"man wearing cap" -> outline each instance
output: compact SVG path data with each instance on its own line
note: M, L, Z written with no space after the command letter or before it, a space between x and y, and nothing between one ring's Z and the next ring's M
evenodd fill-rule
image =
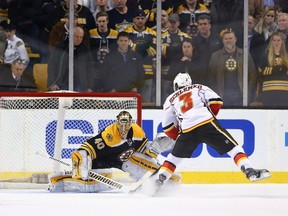
M150 28L145 26L146 22L146 15L143 10L138 9L135 13L133 20L133 25L124 30L129 33L131 41L131 46L132 50L138 53L142 58L145 71L145 78L143 86L141 91L142 101L146 103L151 103L155 102L155 79L153 65L153 59L155 59L156 53L156 32Z
M4 46L3 59L0 59L0 64L5 67L5 65L9 67L15 59L21 59L24 61L25 69L28 65L30 60L28 56L28 54L26 50L25 45L22 39L18 38L16 35L16 26L10 19L6 19L6 20L1 21L0 25L1 25L4 31L4 33L6 37L6 41Z
M225 105L229 107L243 107L243 64L243 49L236 46L237 39L234 32L230 29L223 29L220 34L224 47L217 51L212 54L209 64L208 72L208 76L211 85L220 96L223 100ZM255 96L256 82L256 70L252 58L248 52L248 98L249 96L248 102L252 102Z

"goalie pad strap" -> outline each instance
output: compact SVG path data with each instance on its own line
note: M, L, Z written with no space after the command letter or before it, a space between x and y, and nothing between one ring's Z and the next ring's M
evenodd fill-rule
M138 180L142 178L147 172L148 171L155 172L160 166L157 159L151 157L138 152L134 152L132 156L130 157L128 161L124 162L122 166L122 170L129 173L132 179L133 178L134 180Z
M158 165L156 160L152 160L152 158L147 158L143 157L146 155L135 155L134 156L135 152L129 159L132 163L148 171L155 172L159 167L159 165Z

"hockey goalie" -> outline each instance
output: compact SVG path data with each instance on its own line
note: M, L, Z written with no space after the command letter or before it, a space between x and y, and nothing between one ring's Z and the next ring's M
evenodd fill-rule
M54 173L49 175L49 185L48 190L51 192L99 192L114 189L106 184L94 180L89 177L89 171L92 171L108 178L112 177L113 168L119 169L128 173L131 178L136 181L142 178L148 170L153 173L161 166L157 158L160 153L170 150L174 146L174 141L168 137L163 133L159 133L153 141L149 141L146 137L145 133L140 126L132 122L132 117L130 113L126 111L121 111L116 118L116 122L105 128L102 132L83 143L78 150L72 153L72 174ZM173 186L180 183L181 179L180 174L174 173L169 180Z

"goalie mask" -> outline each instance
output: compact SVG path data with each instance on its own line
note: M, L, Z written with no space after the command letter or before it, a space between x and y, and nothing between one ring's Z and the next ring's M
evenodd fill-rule
M192 80L189 74L187 73L179 73L175 78L173 82L173 90L176 91L179 89L192 84Z
M130 113L126 111L121 111L117 116L117 120L116 122L118 130L122 139L126 139L128 133L131 127L131 125L132 117Z

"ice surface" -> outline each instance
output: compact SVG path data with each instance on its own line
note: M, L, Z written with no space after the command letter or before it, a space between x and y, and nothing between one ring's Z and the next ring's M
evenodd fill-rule
M250 184L198 184L182 185L176 190L160 191L156 197L150 197L144 194L125 194L115 190L110 192L89 194L71 193L50 193L43 189L31 190L0 190L0 216L17 216L21 215L34 216L94 216L108 216L112 215L119 216L127 216L131 215L140 216L184 216L188 215L195 216L288 216L288 184L258 184L252 183Z

